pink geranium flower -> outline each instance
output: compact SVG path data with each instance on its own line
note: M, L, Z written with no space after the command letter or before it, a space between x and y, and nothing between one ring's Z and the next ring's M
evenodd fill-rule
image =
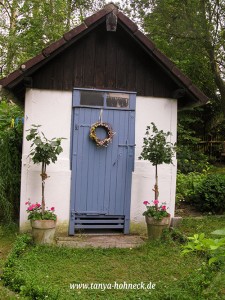
M151 204L147 201L144 201L143 204L146 205Z
M32 204L33 203L27 202L28 207L27 208L26 210L28 214L28 220L56 220L55 209L55 207L51 207L51 209L48 209L48 206L43 212L42 210L42 206L41 204L37 202Z
M166 217L170 216L166 209L167 209L166 204L166 202L159 204L159 200L158 199L154 199L156 200L152 201L153 205L147 205L150 202L146 201L143 202L146 206L146 211L143 212L143 215L148 217L152 217L157 220L161 220L165 217Z

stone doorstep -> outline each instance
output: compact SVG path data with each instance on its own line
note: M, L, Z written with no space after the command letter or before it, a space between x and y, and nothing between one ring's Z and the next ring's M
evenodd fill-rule
M78 235L80 236L64 237L58 237L56 238L56 242L58 246L65 246L73 248L132 248L137 247L143 244L144 242L141 238L140 236L128 235Z
M172 217L171 220L170 227L174 227L172 228L177 227L181 224L181 223L183 219L182 217L179 217L175 216L177 217Z

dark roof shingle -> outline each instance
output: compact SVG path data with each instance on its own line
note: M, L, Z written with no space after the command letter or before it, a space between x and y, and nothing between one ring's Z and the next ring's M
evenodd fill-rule
M160 50L156 48L155 44L149 39L139 30L137 25L126 16L122 12L118 11L118 7L111 3L106 5L103 9L97 12L91 16L85 19L83 23L63 35L63 37L42 50L42 53L32 58L21 65L20 69L13 72L4 78L0 80L0 86L9 90L13 87L20 83L29 71L29 76L32 71L32 67L36 71L38 67L44 64L57 51L58 53L66 48L74 38L78 39L80 35L84 34L88 30L108 14L113 11L117 16L120 23L126 30L149 54L156 62L162 66L167 73L169 73L172 78L180 83L186 90L189 93L197 100L195 101L204 104L209 100L191 81L191 80L180 71L169 58L164 55Z

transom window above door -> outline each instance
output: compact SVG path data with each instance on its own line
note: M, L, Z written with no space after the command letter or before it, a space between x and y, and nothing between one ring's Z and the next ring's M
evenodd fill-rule
M75 99L73 106L95 107L116 109L128 109L128 110L133 108L132 97L137 93L131 92L111 91L87 89L74 89L74 93L76 94Z

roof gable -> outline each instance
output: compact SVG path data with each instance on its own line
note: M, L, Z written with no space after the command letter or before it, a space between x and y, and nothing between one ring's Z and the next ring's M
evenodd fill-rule
M164 72L166 77L176 84L177 88L173 87L174 89L173 98L180 98L181 106L185 106L185 101L186 101L192 104L203 104L207 102L208 98L192 83L190 79L186 76L160 51L156 47L153 42L146 37L140 30L139 32L137 25L121 12L120 12L116 6L112 4L108 4L101 10L89 17L85 19L83 23L63 35L64 36L41 51L43 52L23 64L22 64L20 68L6 77L0 80L0 84L2 87L12 91L20 100L24 97L25 91L24 80L26 86L26 80L31 76L35 77L42 68L48 64L61 54L62 55L68 49L73 46L85 36L94 31L101 24L105 22L106 16L112 13L117 16L118 22L118 26L137 44L139 48L143 50L156 65ZM122 87L116 86L117 89L123 89Z

